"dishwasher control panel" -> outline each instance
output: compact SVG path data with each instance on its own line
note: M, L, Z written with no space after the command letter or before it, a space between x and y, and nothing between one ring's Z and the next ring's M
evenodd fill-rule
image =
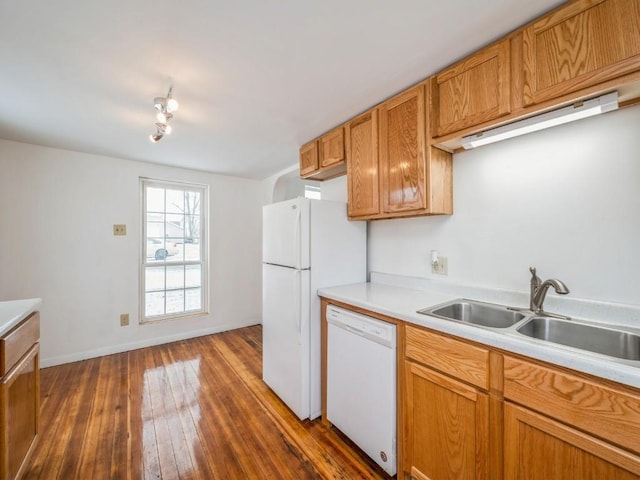
M335 325L339 325L349 331L390 347L396 347L396 329L394 324L386 322L335 306L329 305L326 312L327 322Z

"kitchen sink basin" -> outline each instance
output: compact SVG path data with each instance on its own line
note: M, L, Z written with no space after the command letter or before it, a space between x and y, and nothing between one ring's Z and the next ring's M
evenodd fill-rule
M511 310L504 306L469 300L461 299L442 305L436 307L419 310L418 313L426 314L449 320L453 320L465 323L487 327L496 328L507 328L524 319L526 316L519 312Z
M540 317L534 317L515 330L519 333L533 338L610 356L626 360L640 361L640 335L611 328L590 325L552 318Z

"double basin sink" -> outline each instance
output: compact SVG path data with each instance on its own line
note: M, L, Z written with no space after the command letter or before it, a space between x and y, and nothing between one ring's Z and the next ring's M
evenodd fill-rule
M424 309L417 312L444 319L529 337L537 340L561 345L596 354L604 355L625 361L640 362L640 332L634 333L615 326L594 325L587 322L538 315L530 311L511 309L505 306L464 299L459 299L438 306Z

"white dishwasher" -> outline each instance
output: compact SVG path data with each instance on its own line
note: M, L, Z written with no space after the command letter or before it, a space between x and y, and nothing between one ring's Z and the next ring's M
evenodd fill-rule
M327 309L328 332L327 339L327 419L353 441L391 476L397 473L396 454L396 325L330 305Z

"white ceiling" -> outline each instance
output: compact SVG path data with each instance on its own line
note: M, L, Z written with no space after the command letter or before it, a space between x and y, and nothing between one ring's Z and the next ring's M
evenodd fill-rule
M0 13L0 138L128 159L140 160L256 179L261 179L297 162L298 146L563 2L559 0L317 0L108 0L59 0L53 1L1 0ZM154 130L153 97L165 95L172 77L175 97L181 106L172 122L174 133L153 145L148 137Z

